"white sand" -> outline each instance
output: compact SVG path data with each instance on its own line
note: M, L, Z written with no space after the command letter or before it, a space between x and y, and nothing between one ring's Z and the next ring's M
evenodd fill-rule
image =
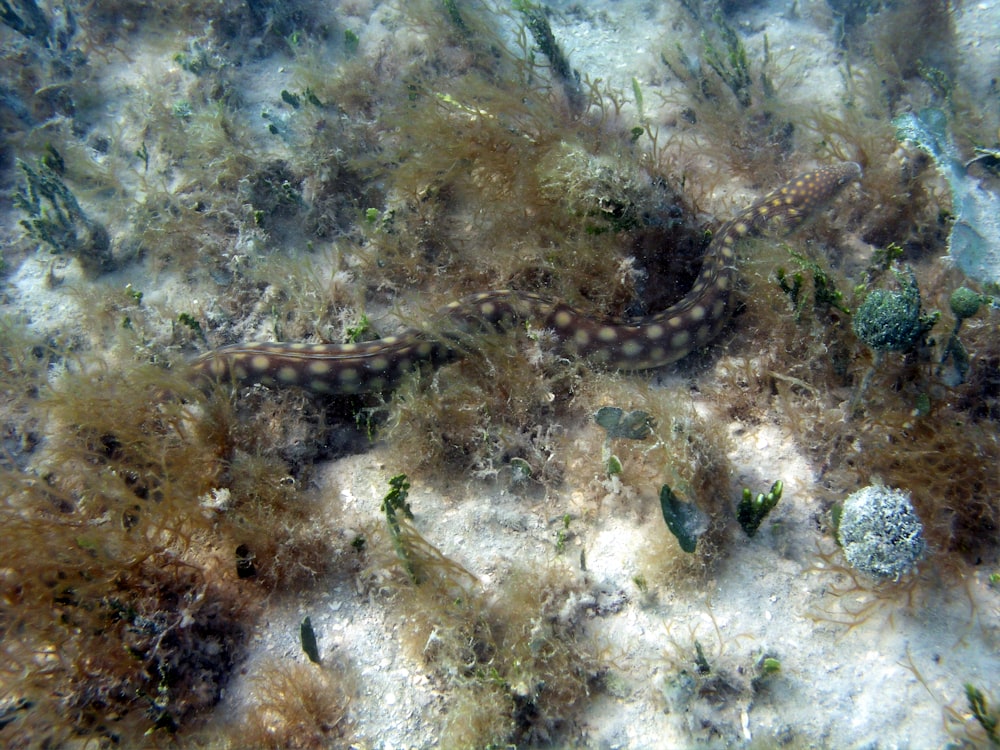
M416 485L411 496L416 526L430 542L476 575L486 593L503 585L513 566L562 566L581 593L566 605L578 621L578 637L598 651L615 655L603 685L554 744L603 749L746 746L755 738L796 747L863 748L932 748L948 743L944 708L965 709L962 683L972 682L1000 697L1000 593L986 584L987 571L971 572L964 588L939 581L933 569L922 568L912 608L904 597L890 598L853 629L821 616L848 603L829 590L844 577L820 570L817 549L832 550L832 541L819 533L815 470L787 434L767 421L741 431L733 442L734 498L743 484L761 489L775 477L786 480L785 496L757 537L748 540L735 528L725 556L696 592L689 581L654 580L645 593L635 584L650 545L675 545L658 516L657 487L629 485L626 465L625 492L600 500L599 458L539 498L526 498L474 479L453 478L445 495ZM435 748L446 700L431 666L399 643L397 600L339 575L309 591L275 595L260 623L244 673L252 674L257 660L269 656L305 661L298 642L299 620L310 615L326 659L345 663L361 679L348 716L361 748ZM641 1L589 3L589 13L555 15L552 23L576 67L628 91L635 76L643 90L647 113L654 123L664 117L656 94L670 88L657 57L672 12ZM753 31L745 42L758 50L765 30L776 57L796 52L789 96L801 101L838 100L841 82L825 4L809 0L793 16L784 2L757 6L736 17ZM382 443L367 452L331 462L319 469L319 495L349 524L376 523L389 476L404 470ZM86 338L74 300L45 286L49 260L42 250L9 275L6 312L28 314L36 330ZM1000 5L968 3L958 14L963 86L985 95L1000 52ZM184 307L183 294L202 306L206 292L186 289L166 271L154 282L124 273L104 282L118 287L135 280L151 299ZM281 87L283 73L262 63L244 74L247 101ZM718 694L698 694L709 678L691 678L695 639L704 647ZM386 33L379 10L350 18L367 45ZM139 65L122 65L117 74L139 89L144 75L162 76L135 44ZM220 711L238 714L250 687L237 674ZM781 671L750 687L763 654L780 659ZM559 553L555 542L565 513L574 514L566 549ZM61 259L55 271L73 285L87 284ZM690 398L684 384L668 373L662 385ZM744 199L739 185L726 187L736 204ZM581 518L579 507L596 502L597 510ZM694 402L706 416L713 404Z

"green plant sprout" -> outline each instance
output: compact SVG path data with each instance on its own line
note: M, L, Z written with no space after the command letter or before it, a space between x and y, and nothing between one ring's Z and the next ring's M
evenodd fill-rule
M760 655L755 662L750 682L751 688L756 692L762 690L780 674L782 669L781 661L776 657L765 652Z
M783 488L782 480L776 480L767 494L759 493L754 497L749 488L743 487L742 496L737 508L737 519L746 534L750 537L754 536L763 520L777 504L781 497Z
M177 322L191 330L202 342L207 343L207 338L198 320L191 314L186 312L183 312L178 315Z
M684 552L691 553L695 552L698 539L707 527L707 518L695 505L681 500L676 496L668 485L663 485L660 494L661 511L668 528L677 539L681 548Z
M210 55L209 51L197 40L192 40L188 45L188 50L175 53L173 60L183 69L196 76L218 70L219 65Z
M65 175L66 166L65 161L57 149L49 142L45 147L45 151L40 158L41 163L59 175Z
M131 283L126 285L125 291L128 298L132 300L136 306L141 306L143 297L143 292L133 287Z
M969 707L974 717L984 730L991 744L995 746L1000 746L1000 715L990 711L987 698L983 692L970 683L966 683L964 687Z
M904 253L904 248L899 244L895 242L891 242L884 248L876 247L872 252L868 267L866 272L869 278L882 272L888 271L897 262L902 260Z
M261 111L261 118L267 122L267 131L273 135L279 135L283 136L287 134L287 126L286 117L279 114L272 113L269 109L265 108Z
M355 325L347 327L346 334L348 343L357 343L366 340L371 337L372 333L371 323L366 314L362 314Z
M311 662L317 664L321 664L321 660L316 637L309 615L300 622L300 640L302 649Z
M777 268L776 276L779 287L789 298L794 309L796 322L800 322L805 306L802 293L806 280L805 273L809 274L812 282L813 294L813 310L819 314L832 307L845 313L850 312L843 302L844 296L836 287L826 271L814 262L795 252L789 252L790 257L801 269L790 274L782 267Z
M357 53L359 47L360 41L359 35L350 29L345 29L344 34L344 48L348 55L353 55Z
M408 498L410 484L406 474L399 474L389 479L390 490L383 499L381 510L385 516L394 551L410 583L416 586L425 585L432 589L448 589L450 601L457 603L469 595L470 587L477 587L480 583L475 575L445 555L421 535L410 522L414 517Z
M562 527L557 531L556 540L556 549L559 554L565 551L566 543L571 538L571 533L569 529L572 518L567 512L562 518Z
M558 43L543 9L528 0L514 0L513 7L522 14L539 50L548 60L555 78L563 87L570 105L574 112L582 112L586 99L582 92L580 74L570 65L569 60Z
M753 77L746 48L734 28L727 23L721 11L717 10L712 17L712 21L718 31L721 47L715 44L706 30L701 35L704 62L718 77L732 93L741 108L749 108L752 103ZM761 62L759 79L760 91L766 99L774 95L775 88L768 71L771 61L768 37L765 33L763 40L763 54ZM691 75L705 81L705 73L701 71L698 63L689 59L678 46L679 60ZM662 56L663 62L677 74L666 57Z
M702 32L702 40L704 47L705 61L728 86L742 107L747 107L751 104L750 87L752 82L746 49L733 28L726 23L720 11L716 11L712 19L718 28L724 47L721 51L713 44L706 33ZM769 54L765 54L765 64Z
M417 576L407 548L402 537L402 530L397 513L401 513L405 519L413 519L412 509L407 501L410 484L405 474L399 474L389 479L390 490L384 498L380 509L385 515L393 545L397 555L402 562L408 576L412 582L417 583Z
M28 215L20 222L30 236L46 244L54 254L68 254L77 258L86 275L95 275L111 270L114 266L109 234L103 225L89 218L81 208L76 198L61 178L61 157L52 149L49 157L39 160L36 170L19 158L16 163L26 178L27 185L16 190L13 196L13 204Z
M772 657L764 657L760 663L760 670L763 675L769 675L778 673L781 669L781 663L779 659Z
M140 291L133 288L131 284L127 284L125 290L126 297L134 307L141 307L142 303L143 293ZM133 321L130 315L126 315L123 317L122 324L123 328L130 330L133 330Z

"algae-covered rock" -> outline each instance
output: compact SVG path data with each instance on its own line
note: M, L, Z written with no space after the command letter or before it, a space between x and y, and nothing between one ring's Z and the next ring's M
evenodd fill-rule
M954 221L949 238L949 254L959 268L969 276L982 282L1000 283L1000 196L984 187L979 180L969 175L947 133L947 117L941 110L928 108L918 114L906 113L893 120L898 139L912 141L931 156L949 184L952 194Z

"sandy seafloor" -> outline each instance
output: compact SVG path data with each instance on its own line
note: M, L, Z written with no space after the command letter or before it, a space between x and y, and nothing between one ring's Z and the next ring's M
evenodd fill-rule
M756 538L733 544L697 594L662 583L646 594L636 588L641 543L675 544L660 524L651 488L629 491L586 470L570 471L563 482L529 498L474 478L453 477L436 491L417 483L411 495L416 527L444 553L477 575L486 591L511 563L548 565L560 554L580 590L572 603L582 636L612 655L612 675L553 741L554 746L601 748L737 747L782 740L792 747L851 748L935 748L960 739L963 733L945 722L947 707L964 712L963 682L973 682L1000 699L1000 592L986 584L990 570L969 569L964 588L934 586L934 571L923 569L927 589L914 608L897 598L852 628L815 616L818 608L838 605L828 597L829 578L818 571L817 544L830 549L830 539L818 539L814 479L817 471L779 424L765 419L759 425L730 425L734 488L785 478L785 496L775 512L781 534L767 523ZM272 596L253 636L246 663L227 686L219 712L237 714L252 688L239 675L252 672L255 660L274 657L305 662L298 640L300 618L310 615L323 654L349 665L359 681L347 715L357 747L389 749L437 747L443 701L437 680L397 638L392 597L363 595L340 576L302 592L280 592ZM635 76L650 103L665 80L656 62L671 8L625 0L585 3L587 13L555 14L551 22L575 67L628 89ZM55 271L65 279L55 290L44 285L52 258L41 249L8 259L3 281L3 313L29 316L32 330L70 335L79 324L78 298L60 291L75 284L141 285L149 305L199 308L207 289L189 289L167 269L148 279L129 267L90 282L63 258ZM794 13L780 0L733 14L752 43L766 30L772 51L779 55L794 48L801 62L790 95L819 107L840 94L839 53L820 2L805 0ZM336 487L332 505L354 524L374 519L389 476L401 469L387 445L377 442L363 452L331 461L316 470L317 492ZM1000 70L1000 4L965 2L957 11L961 84L984 97ZM714 668L745 685L762 653L776 656L782 666L761 691L704 699L677 680L697 638ZM117 41L132 62L110 52L101 75L124 91L163 76L174 64L162 45L144 45L141 28ZM259 110L286 77L286 60L275 54L242 74L247 122L260 129ZM392 35L380 4L352 3L355 15L342 8L329 11L356 29L364 52ZM555 549L564 514L575 514L585 495L591 503L596 487L604 487L603 511L575 518L564 550ZM677 387L686 376L671 366L658 372L627 375ZM16 212L4 202L5 237L17 237ZM720 186L737 205L750 193L739 182ZM694 406L702 415L713 415L711 399L691 390ZM108 101L108 121L127 116L120 102ZM645 502L646 513L629 512L628 502ZM586 571L576 563L585 552Z

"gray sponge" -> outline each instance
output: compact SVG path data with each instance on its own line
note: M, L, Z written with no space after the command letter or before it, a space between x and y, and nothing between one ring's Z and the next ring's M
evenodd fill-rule
M844 501L838 529L838 537L848 562L854 568L878 579L897 578L911 569L927 548L923 536L923 527L914 510L907 492L873 484L854 493Z

